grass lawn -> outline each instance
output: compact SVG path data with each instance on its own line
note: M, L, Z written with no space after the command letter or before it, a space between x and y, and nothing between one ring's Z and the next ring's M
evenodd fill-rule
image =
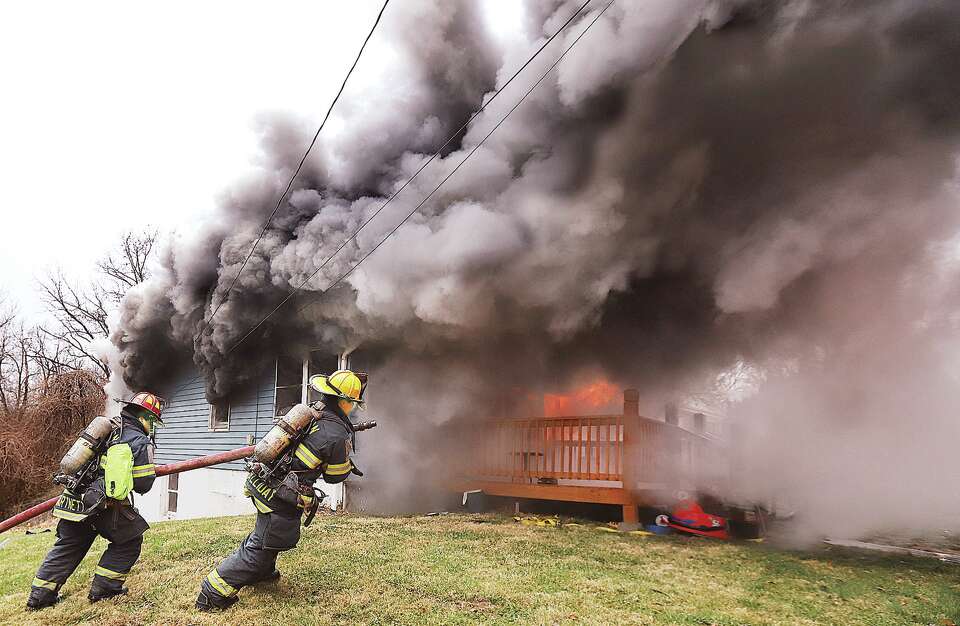
M280 557L283 581L241 591L241 602L225 614L205 615L192 609L200 579L252 528L251 516L159 523L147 535L143 556L128 580L130 596L90 605L85 598L95 562L104 546L101 539L63 590L64 602L37 614L22 609L34 571L54 539L52 532L25 537L19 529L0 536L11 540L0 549L0 624L292 624L553 624L574 623L607 624L762 625L783 624L891 625L960 623L960 574L957 566L926 560L868 556L841 552L793 553L773 550L761 544L736 544L686 537L648 537L599 531L591 525L558 528L524 526L504 517L455 515L439 517L389 518L334 516L320 518L306 530L299 548Z

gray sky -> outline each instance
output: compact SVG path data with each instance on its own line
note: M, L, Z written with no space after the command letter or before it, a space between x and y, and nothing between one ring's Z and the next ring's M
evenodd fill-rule
M187 231L214 206L217 194L254 165L256 156L255 116L266 111L288 111L318 124L382 3L378 0L344 3L318 2L170 2L152 5L124 2L7 2L0 4L0 81L5 95L0 100L0 195L2 222L0 253L0 289L27 315L39 312L34 279L57 266L83 278L123 231L153 224L164 230ZM350 82L363 82L363 59Z

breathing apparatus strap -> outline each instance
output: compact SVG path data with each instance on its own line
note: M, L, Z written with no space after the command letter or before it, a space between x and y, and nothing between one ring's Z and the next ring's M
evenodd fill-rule
M302 441L312 430L317 420L312 418L301 431L295 430L282 420L277 421L275 426L279 427L289 436L290 442L272 461L259 463L266 471L261 473L255 472L262 481L272 489L276 489L286 476L286 472L277 472L285 466L288 468L296 454L297 448L301 445Z
M319 495L314 491L313 497L310 508L304 520L303 525L305 528L310 526L316 515L319 509L319 507L324 495Z

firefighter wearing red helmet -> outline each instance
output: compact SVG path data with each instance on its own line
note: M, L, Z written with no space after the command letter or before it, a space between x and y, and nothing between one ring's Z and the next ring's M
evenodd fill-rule
M59 590L83 559L98 535L110 542L96 567L88 598L92 602L128 593L124 581L140 555L144 532L150 527L133 506L130 491L146 494L154 483L153 437L155 425L162 424L163 399L149 392L140 392L123 404L119 417L112 419L107 426L108 434L86 464L72 476L63 477L64 490L52 514L59 519L56 542L43 561L33 581L27 604L28 609L41 609L57 603Z

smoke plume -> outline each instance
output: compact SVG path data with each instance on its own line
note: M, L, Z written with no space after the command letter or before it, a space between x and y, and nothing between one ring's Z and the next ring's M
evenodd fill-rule
M494 32L475 2L423 1L390 8L363 64L367 89L347 89L332 125L229 296L225 293L297 162L308 129L300 119L264 118L261 174L235 186L222 199L223 220L167 250L161 273L126 297L115 337L123 379L130 386L154 386L180 358L191 357L206 377L208 397L222 397L251 377L280 350L300 355L308 348L348 349L358 345L377 358L369 404L390 427L390 436L366 437L399 481L419 474L447 446L432 435L435 424L484 414L518 388L562 388L590 370L652 398L676 396L694 381L744 361L768 373L757 394L732 412L742 414L746 474L739 487L757 498L786 493L817 516L849 501L874 516L851 523L851 532L901 522L909 509L914 524L933 524L960 511L957 476L947 476L948 441L956 441L957 322L958 134L960 127L960 5L948 0L850 2L666 0L614 3L552 73L429 202L337 287L318 295L376 244L469 152L603 7L592 7L466 128L452 149L431 165L313 280L303 292L234 350L234 344L388 198L580 4L528 1L518 35Z

